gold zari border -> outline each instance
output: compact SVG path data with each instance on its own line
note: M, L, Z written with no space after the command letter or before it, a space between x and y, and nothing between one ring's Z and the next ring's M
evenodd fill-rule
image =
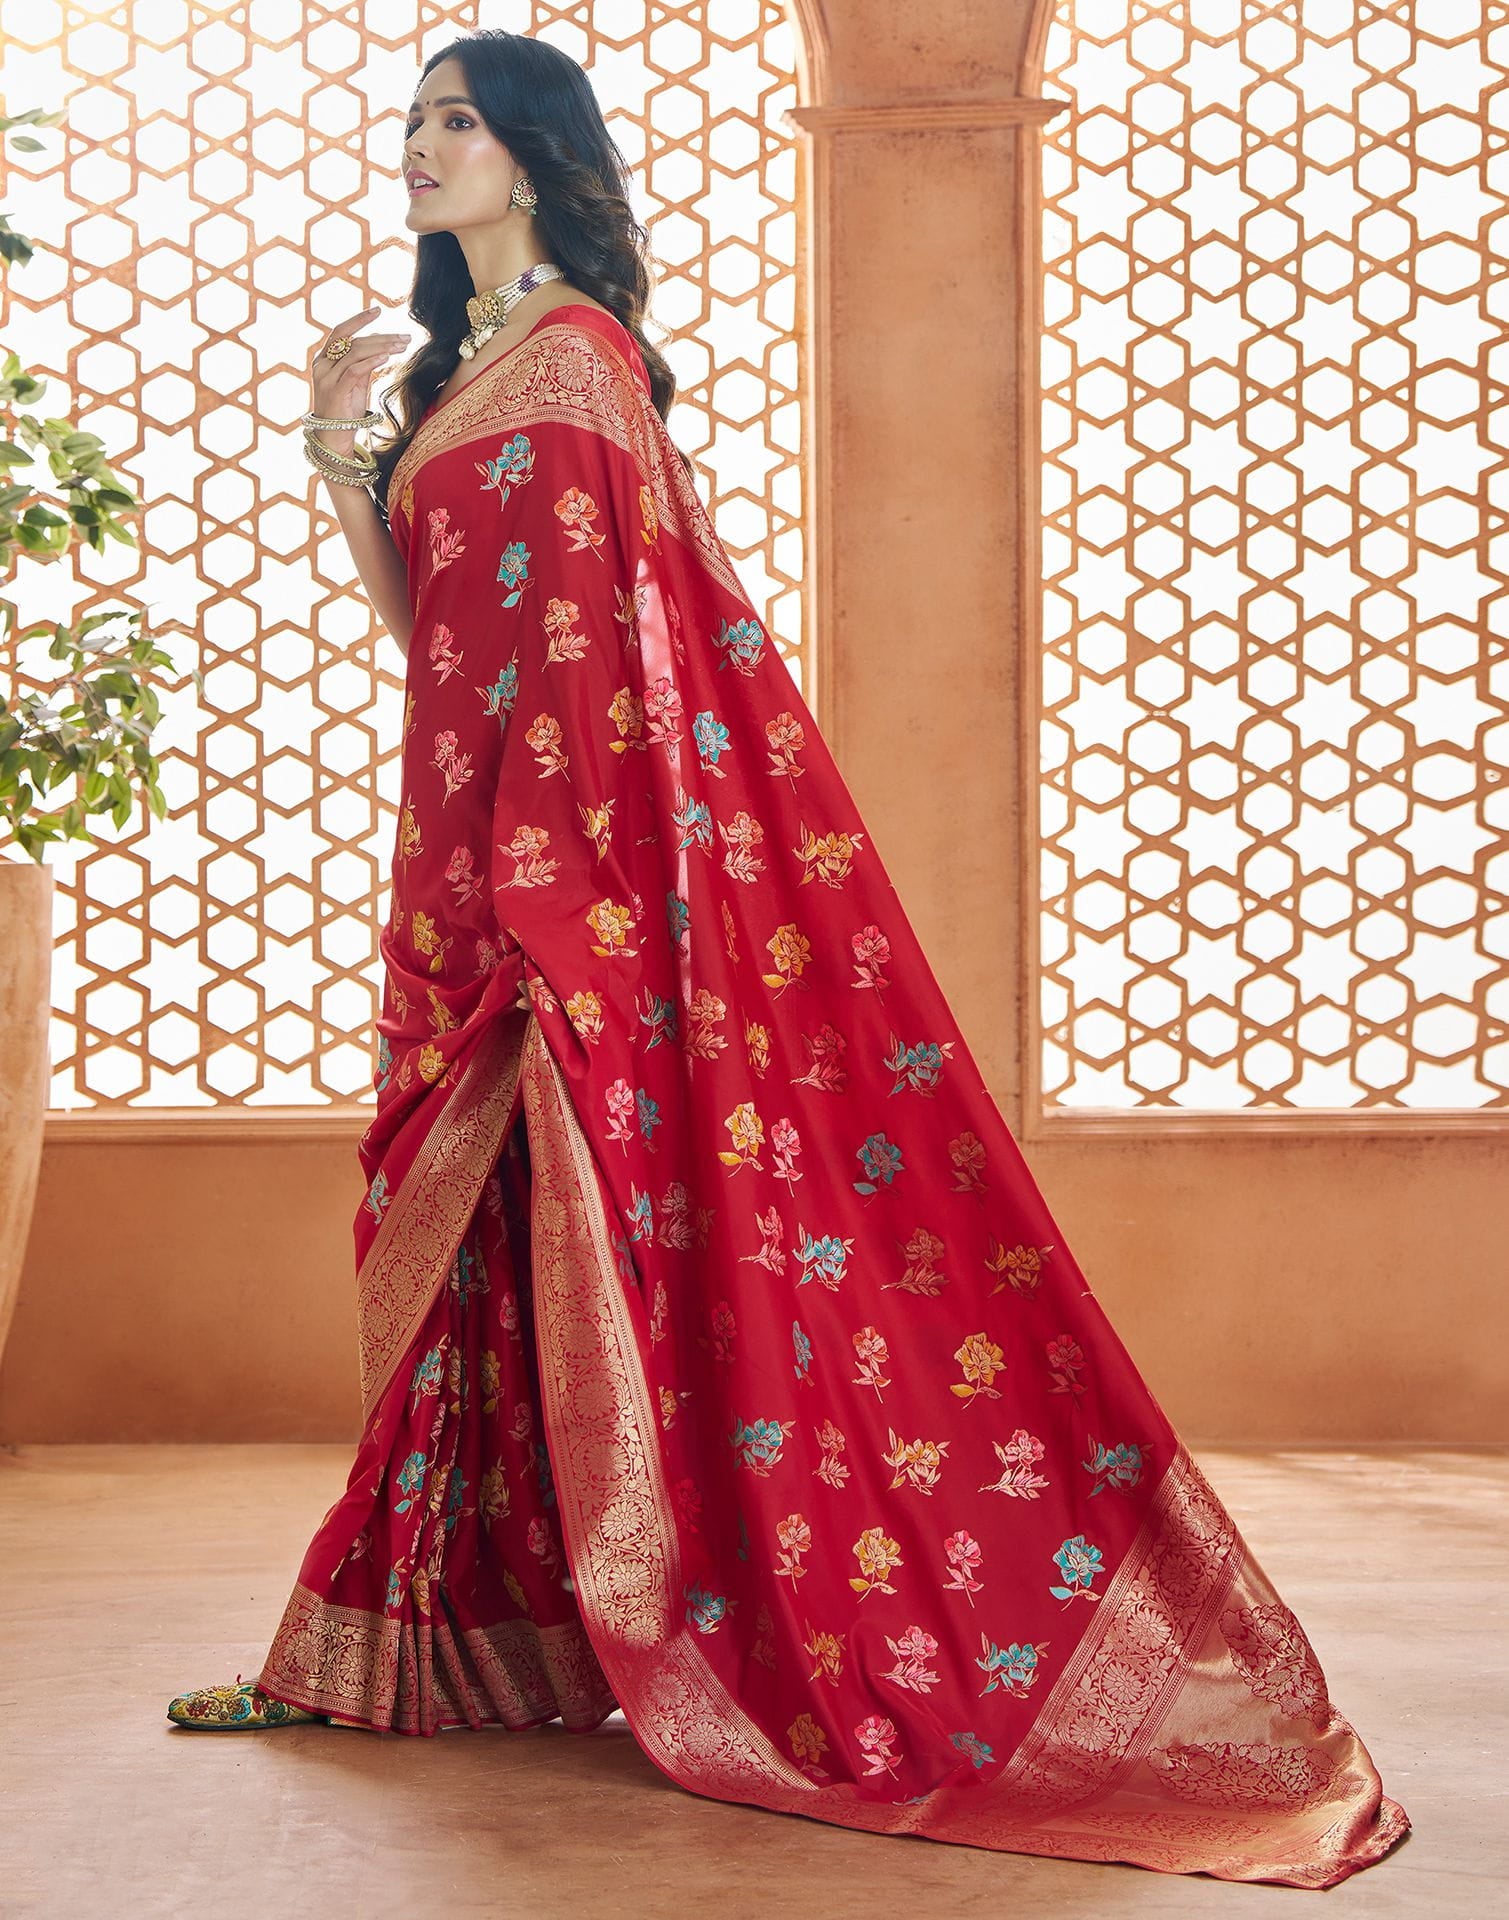
M258 1682L272 1697L377 1729L426 1734L449 1726L499 1724L516 1731L559 1717L567 1728L585 1730L599 1725L617 1706L580 1620L542 1627L524 1617L458 1632L444 1615L431 1621L400 1618L332 1604L302 1584L295 1585Z
M565 1080L533 1015L524 1042L522 1089L532 1176L532 1261L542 1404L568 1556L581 1610L599 1659L640 1746L674 1781L701 1793L768 1804L816 1797L816 1784L780 1755L712 1669L684 1615L677 1527L664 1473L651 1397L608 1234L597 1174Z
M521 1010L491 1019L391 1201L357 1276L359 1356L364 1425L369 1419L447 1274L488 1176L501 1151L517 1088L524 1017Z

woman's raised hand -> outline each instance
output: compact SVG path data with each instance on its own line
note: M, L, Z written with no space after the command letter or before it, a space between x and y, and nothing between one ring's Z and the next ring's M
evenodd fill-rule
M358 328L367 325L381 309L370 307L329 329L326 340L349 338L353 342L348 352L333 362L326 356L323 340L311 364L312 400L310 410L316 417L355 419L368 410L370 385L375 374L407 344L411 336L405 332L356 337ZM355 429L318 429L318 439L337 452L351 453L355 446Z

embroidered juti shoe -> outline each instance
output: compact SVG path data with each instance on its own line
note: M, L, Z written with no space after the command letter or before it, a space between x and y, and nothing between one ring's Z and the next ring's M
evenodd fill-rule
M198 1730L252 1730L297 1724L324 1723L328 1717L278 1700L262 1692L257 1682L241 1682L195 1689L170 1701L166 1716L177 1725Z

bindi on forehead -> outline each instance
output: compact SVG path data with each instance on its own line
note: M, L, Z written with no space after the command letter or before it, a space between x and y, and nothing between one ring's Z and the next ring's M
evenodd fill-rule
M444 106L452 104L460 104L474 107L474 103L464 96L442 96L431 104L437 106ZM425 103L416 100L409 110L411 116L422 109Z

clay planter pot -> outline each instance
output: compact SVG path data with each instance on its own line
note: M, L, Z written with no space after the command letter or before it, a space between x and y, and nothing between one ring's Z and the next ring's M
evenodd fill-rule
M28 1237L40 1163L50 1070L49 1038L53 876L50 868L27 857L0 857L0 1356L12 1321Z

